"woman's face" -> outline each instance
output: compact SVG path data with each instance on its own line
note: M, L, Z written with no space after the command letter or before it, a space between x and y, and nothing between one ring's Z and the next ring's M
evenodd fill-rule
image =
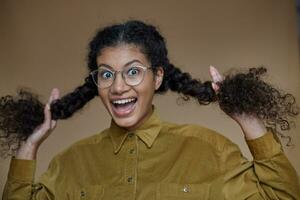
M146 70L144 78L142 82L135 86L131 86L127 85L122 77L121 73L115 73L115 79L111 86L107 88L98 88L99 95L104 105L116 124L129 130L132 130L140 126L150 115L152 111L152 102L155 90L158 89L162 81L163 73L163 69L160 67L155 76L154 75L152 70ZM110 69L113 71L122 71L126 65L141 65L146 67L150 67L150 63L144 54L140 50L139 48L133 45L122 44L114 47L107 47L102 50L100 56L97 57L97 65Z

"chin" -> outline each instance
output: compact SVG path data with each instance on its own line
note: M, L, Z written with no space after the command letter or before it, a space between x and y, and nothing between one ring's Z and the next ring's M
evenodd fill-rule
M124 119L117 118L113 118L115 123L119 126L124 128L129 129L132 127L133 127L137 124L136 120L135 120L131 118L122 118Z

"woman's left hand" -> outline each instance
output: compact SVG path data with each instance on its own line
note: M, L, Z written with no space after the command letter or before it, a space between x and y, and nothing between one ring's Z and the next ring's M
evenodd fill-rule
M228 115L239 124L242 129L246 139L248 140L255 139L264 135L267 131L263 121L256 116L247 114L245 113L241 113L243 114L236 114ZM212 80L212 86L215 92L218 93L219 89L220 89L218 84L216 83L221 83L224 79L224 78L215 67L211 66L210 67L210 73Z

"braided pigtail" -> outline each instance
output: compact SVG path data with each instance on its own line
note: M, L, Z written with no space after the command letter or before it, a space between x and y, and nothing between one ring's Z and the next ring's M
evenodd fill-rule
M98 93L97 87L93 81L91 75L85 79L85 84L82 85L77 88L71 93L70 93L55 101L54 102L51 106L52 113L53 115L53 119L65 119L71 117L76 111L80 109L88 102L95 97Z
M215 93L211 85L212 81L207 81L203 83L195 79L192 79L189 73L184 73L179 69L170 64L168 70L167 68L166 81L163 87L184 95L182 99L186 101L190 100L190 96L194 98L201 104L208 104L217 101L223 111L229 115L241 114L244 113L256 116L263 120L268 130L278 134L282 138L288 140L287 145L288 147L291 143L291 138L282 133L281 131L289 130L294 123L293 119L299 114L299 108L293 95L280 90L261 80L268 70L264 67L252 68L246 73L239 72L234 74L227 75L223 81L218 84L220 88L218 94Z
M169 64L164 78L164 82L162 83L164 90L170 89L171 91L179 93L183 95L184 96L182 98L186 101L190 99L190 97L192 97L196 99L201 105L206 105L217 100L216 95L211 85L211 81L207 81L203 83L199 80L193 79L189 73L184 72L184 73L178 68L171 64Z
M8 155L13 151L17 150L20 146L21 142L26 140L36 127L43 123L44 119L44 108L45 104L41 103L37 95L21 89L15 97L8 95L0 98L0 138L1 156L4 157ZM97 88L93 82L91 76L89 76L85 79L85 83L81 86L77 87L74 91L51 103L51 110L52 118L56 120L59 119L66 119L70 117L98 94Z

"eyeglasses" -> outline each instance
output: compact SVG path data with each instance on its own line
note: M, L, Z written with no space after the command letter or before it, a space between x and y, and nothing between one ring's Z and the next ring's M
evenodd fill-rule
M152 68L150 67L146 67L140 64L132 64L134 65L129 65L125 67L122 71L116 71L106 68L108 67L101 66L96 70L95 70L90 73L92 76L94 83L100 88L106 88L110 87L113 83L118 73L120 72L125 83L130 86L135 86L141 83L143 80L147 70Z

